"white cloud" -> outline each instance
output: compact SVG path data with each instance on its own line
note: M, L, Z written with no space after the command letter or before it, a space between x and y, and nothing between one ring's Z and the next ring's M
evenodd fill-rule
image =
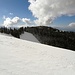
M29 0L30 3L33 3L37 0Z
M75 22L71 23L70 22L69 27L75 27Z
M35 20L36 25L37 24L42 25L49 25L51 22L52 24L52 22L54 19L63 15L71 16L75 15L75 0L29 0L30 3L29 10L31 10L32 14L33 12L34 17L38 18Z
M17 23L21 20L20 19L19 17L14 17L12 20L11 19L12 23L16 24Z
M15 17L11 19L12 18L7 17L6 19L5 17L5 20L3 24L6 28L7 27L11 25L16 24L20 21L20 18L19 17Z
M12 22L10 18L8 18L10 17L6 18L3 24L6 28L7 26L12 24Z
M33 21L32 23L31 20L26 18L22 18L22 19L18 17L12 17L14 18L7 17L6 19L6 16L3 16L4 21L3 25L6 27L9 27L14 25L14 28L16 24L17 26L21 24L20 23L23 23L23 26L25 25L26 26L33 25ZM22 26L22 25L21 25L21 26Z
M27 24L31 24L31 23L30 19L24 18L22 18L22 21Z

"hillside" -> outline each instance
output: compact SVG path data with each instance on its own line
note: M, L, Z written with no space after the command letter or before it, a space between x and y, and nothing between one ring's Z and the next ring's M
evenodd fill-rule
M42 26L39 26L35 27L29 27L25 28L25 31L32 33L41 43L53 46L62 48L69 49L75 51L75 32L62 31L51 27Z
M23 40L26 40L34 42L40 43L33 34L29 33L30 32L25 32L23 29L23 28L16 29L16 28L11 29L10 27L9 29L4 27L2 28L0 28L0 32L5 35L9 36L13 36L17 38L19 38Z
M63 48L75 51L75 32L62 31L51 27L43 26L39 26L35 27L28 27L22 28L24 27L19 28L15 29L17 28L12 28L14 29L10 28L9 29L4 27L2 28L1 26L0 31L2 33L11 34L13 36L17 38L22 38L27 40L28 39L30 41L32 39L32 42L34 38L36 41L37 43L39 40L40 43L52 46ZM29 37L29 33L32 33L30 34L31 36L32 35L32 38L28 37L27 37L28 35ZM27 33L28 31L28 34L26 34L25 35L25 31ZM35 39L36 37L38 39Z
M75 52L60 48L53 47L51 46L44 45L39 43L35 43L24 40L19 39L12 37L10 37L0 34L0 75L75 75Z

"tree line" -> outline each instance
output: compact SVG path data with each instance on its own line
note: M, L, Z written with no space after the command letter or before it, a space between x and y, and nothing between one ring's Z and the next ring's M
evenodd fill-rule
M75 50L75 32L61 31L57 29L50 27L43 26L40 26L36 27L28 27L27 26L26 31L32 33L41 43L54 46L58 47L63 48L74 50Z
M20 38L20 35L24 33L24 29L23 31L24 28L23 27L19 28L12 28L14 29L11 28L1 27L0 30L1 33L11 34L13 36L17 38Z
M35 27L23 27L16 29L15 27L14 29L8 28L10 29L3 27L4 28L0 28L0 32L3 33L10 34L15 37L18 38L20 38L20 35L24 33L24 31L31 33L36 37L39 41L40 42L44 44L50 45L58 47L63 48L74 50L75 50L75 32L61 31L57 29L50 27L42 26L39 26Z

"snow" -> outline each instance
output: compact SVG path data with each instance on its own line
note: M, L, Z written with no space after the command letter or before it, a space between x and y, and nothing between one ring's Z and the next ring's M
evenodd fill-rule
M39 43L31 42L24 40L19 39L12 37L7 36L0 34L0 75L75 75L75 52L68 50L60 48L44 45Z
M40 43L33 35L33 34L26 32L23 33L25 34L20 35L20 39L26 40L34 42Z

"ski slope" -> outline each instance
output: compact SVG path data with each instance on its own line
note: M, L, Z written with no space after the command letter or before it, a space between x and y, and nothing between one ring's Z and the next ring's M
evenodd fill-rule
M24 40L19 39L12 37L7 36L0 34L0 75L75 75L75 52L64 49L54 47L45 45L38 43L31 42Z
M20 35L20 39L26 40L34 42L40 43L33 35L33 34L26 32L23 33L25 34Z

